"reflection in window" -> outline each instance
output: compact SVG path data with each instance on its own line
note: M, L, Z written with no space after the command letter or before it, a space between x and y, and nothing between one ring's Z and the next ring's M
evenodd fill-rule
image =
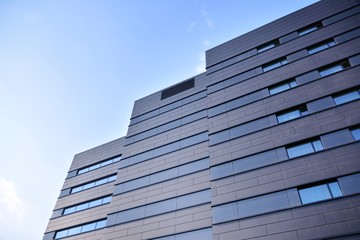
M336 45L335 41L332 39L327 41L326 41L319 44L317 44L308 48L307 50L309 54L313 54L326 49L335 45Z
M85 190L91 188L108 183L116 180L116 175L113 175L88 183L75 187L71 188L70 193L74 193Z
M84 168L79 169L77 173L77 175L85 173L89 171L94 170L98 168L103 167L110 164L117 162L121 160L121 156L117 156L119 157L114 158L94 164Z
M330 182L332 183L328 183L310 187L302 189L299 189L299 193L302 203L305 204L316 202L333 198L343 196L343 194L339 186L338 182Z
M354 140L358 141L356 140L360 140L360 128L356 128L356 129L351 130L352 135L354 139Z
M309 112L306 107L307 106L303 106L298 109L297 109L287 112L280 114L277 115L277 119L279 123L281 123L292 120L293 119L299 118L303 116L305 116L309 114Z
M316 23L306 27L299 30L298 31L298 35L301 36L305 35L306 34L310 33L319 29L323 26L321 22L318 22Z
M324 77L329 75L343 70L349 67L350 67L350 63L347 61L345 61L340 63L332 65L331 66L319 69L319 73L321 77Z
M106 219L105 219L94 222L85 224L82 225L58 231L55 234L55 239L60 239L66 237L68 237L74 235L91 231L99 229L104 228L106 224Z
M335 101L336 105L338 105L353 101L359 99L360 99L360 95L359 90L355 90L350 92L349 92L338 95L333 97L334 101Z
M286 58L282 58L280 59L279 59L275 61L269 63L262 66L263 72L266 72L271 70L282 66L283 65L287 64L288 62Z
M110 203L111 199L111 196L107 196L102 198L93 200L70 207L64 208L63 213L63 215L65 215L80 211L86 209L109 203Z
M270 42L269 42L258 47L257 48L257 52L260 53L267 50L275 47L279 45L280 44L278 39L275 40Z
M316 140L309 142L300 144L295 146L289 147L286 149L288 154L289 158L293 158L320 151L324 149L322 144L320 140Z
M293 79L289 81L287 81L278 85L276 85L272 87L269 88L269 91L270 95L273 95L287 90L293 88L297 86L297 84L295 80Z

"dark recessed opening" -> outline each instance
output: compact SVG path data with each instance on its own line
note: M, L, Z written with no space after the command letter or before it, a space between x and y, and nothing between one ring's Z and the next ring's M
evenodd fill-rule
M190 79L191 80L186 81L174 86L162 91L161 96L161 100L165 99L172 96L194 87L194 78Z

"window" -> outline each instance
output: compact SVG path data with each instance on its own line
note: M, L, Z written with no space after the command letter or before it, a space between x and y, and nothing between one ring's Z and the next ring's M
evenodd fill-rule
M298 35L301 36L305 35L306 34L310 33L319 29L323 26L321 22L317 22L317 23L310 25L299 30L298 31Z
M355 91L348 92L338 95L334 96L333 98L337 106L338 105L342 104L356 100L360 98L360 95L359 90L353 90Z
M269 91L270 95L273 95L287 90L293 88L297 86L297 84L295 80L293 79L282 83L269 88Z
M55 239L60 239L66 237L68 237L74 235L91 231L99 229L104 228L106 224L106 219L105 219L94 222L90 223L89 223L74 227L58 231L56 231L55 235Z
M293 119L299 118L303 116L305 116L309 114L309 112L306 107L307 106L303 106L299 108L291 111L280 114L277 115L277 119L279 123L281 123L292 120Z
M194 87L194 78L191 79L176 85L167 89L162 91L161 96L161 100L168 98L182 92L192 88Z
M77 175L85 173L89 171L91 171L101 167L103 167L110 164L117 162L121 160L121 156L119 156L105 161L103 161L99 163L94 164L84 168L79 169L77 173Z
M358 141L356 140L360 140L360 128L355 128L357 129L353 129L352 128L351 133L354 139L354 140Z
M116 175L112 175L110 176L96 180L97 181L90 182L76 187L72 187L70 191L70 193L74 193L88 189L101 185L111 182L116 180Z
M64 208L62 216L63 215L65 215L80 211L86 209L109 203L110 203L111 199L111 196L107 196L105 197L93 200L83 203L69 207Z
M262 66L263 72L266 72L272 70L288 63L288 62L286 58L282 58L280 59L279 59L275 61L269 63Z
M350 64L347 60L340 63L335 64L330 66L319 69L319 73L321 77L324 77L329 75L343 70L351 66L350 65Z
M343 194L339 186L338 182L334 181L334 182L327 183L319 185L309 187L301 189L299 189L299 193L302 203L305 204L316 202L329 199L338 197L343 196Z
M257 48L257 52L260 53L267 50L275 47L279 45L280 44L278 39L277 39L275 40L274 40L270 42L264 44L258 47Z
M307 50L309 54L313 54L326 49L335 45L336 45L335 41L333 39L329 39L331 40L328 40L319 44L317 44L308 48Z
M322 144L320 140L315 140L310 142L304 143L290 147L286 148L289 158L293 158L320 151L324 149Z
M189 232L181 233L164 237L157 238L151 239L154 240L186 240L190 239L207 240L212 240L212 228L207 228L205 229L197 230Z

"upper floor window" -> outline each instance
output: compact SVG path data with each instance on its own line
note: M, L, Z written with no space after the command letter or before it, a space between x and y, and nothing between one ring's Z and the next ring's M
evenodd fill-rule
M262 66L263 72L269 71L273 69L277 68L288 63L287 59L284 57L285 58L278 59L274 61L269 63Z
M273 95L287 90L293 88L297 86L297 84L295 80L293 79L290 80L285 82L274 86L269 88L269 91L270 95Z
M267 50L275 47L279 45L280 44L278 39L277 39L275 40L274 40L270 42L264 44L258 47L257 48L257 52L260 53Z
M305 204L316 202L333 198L343 196L343 194L337 181L332 182L309 187L301 189L299 189L299 193L302 203Z
M116 175L112 175L110 176L96 180L96 181L89 182L85 184L76 187L72 187L70 191L70 193L74 193L85 190L101 185L105 184L109 182L117 180L116 179Z
M73 227L58 231L55 234L55 238L53 239L59 239L87 232L103 228L106 226L106 219L105 219L94 222L85 224L79 226Z
M63 209L63 215L65 215L69 214L83 210L94 207L106 204L106 203L110 203L111 200L111 196L107 196L105 197L93 200L79 204L69 207Z
M79 169L77 173L78 175L81 174L86 173L86 172L94 170L98 168L103 167L110 164L117 162L121 160L121 156L120 156L107 160L91 165L84 168Z
M303 106L293 110L284 113L278 114L277 115L277 119L279 123L281 123L304 116L309 114L309 112L306 107L307 106Z
M307 50L309 54L313 54L326 49L335 45L336 45L336 43L333 39L329 39L331 40L328 40L319 44L317 44L308 48L307 49Z
M329 75L343 70L349 67L350 67L350 63L346 60L345 61L329 66L327 66L323 68L319 69L319 73L321 77L324 77Z
M354 140L358 141L356 140L360 140L360 128L354 128L356 129L352 129L351 132L352 135L354 139Z
M301 156L315 152L320 151L324 149L322 144L320 140L314 140L312 141L289 147L286 149L288 154L289 158L293 158Z
M349 102L359 99L360 99L360 94L359 90L354 90L354 91L343 93L339 95L334 96L333 98L337 106L338 105L343 104Z
M299 30L298 31L298 35L301 36L305 35L306 34L310 33L319 29L323 26L321 22L317 22L317 23L312 24L303 28Z

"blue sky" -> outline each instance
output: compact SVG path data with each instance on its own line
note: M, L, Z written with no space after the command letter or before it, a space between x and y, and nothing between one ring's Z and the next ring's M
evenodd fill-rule
M74 154L126 135L127 128L134 101L204 71L204 51L285 15L315 2L311 0L244 1L234 0L183 0L93 1L89 0L37 1L1 0L0 5L0 199L0 239L15 240L26 239L30 240L41 239Z

